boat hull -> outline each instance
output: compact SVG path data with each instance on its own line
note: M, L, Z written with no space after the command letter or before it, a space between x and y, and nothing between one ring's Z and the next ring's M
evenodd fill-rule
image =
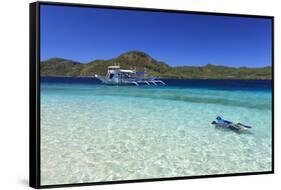
M162 80L150 79L119 79L117 78L113 79L109 79L105 77L96 75L94 76L101 81L103 83L107 85L133 85L138 86L142 84L145 85L165 85L165 84Z

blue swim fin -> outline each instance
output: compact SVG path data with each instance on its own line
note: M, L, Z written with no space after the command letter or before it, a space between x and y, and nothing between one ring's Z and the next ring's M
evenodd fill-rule
M250 126L248 126L241 123L236 123L239 125L241 125L246 128L253 128Z

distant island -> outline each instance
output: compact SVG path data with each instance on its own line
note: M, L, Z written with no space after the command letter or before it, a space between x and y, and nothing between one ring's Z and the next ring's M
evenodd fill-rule
M270 66L257 68L252 68L242 67L238 68L234 67L220 66L209 64L205 66L186 66L174 67L170 66L164 62L155 60L147 54L143 52L137 51L130 51L119 56L115 58L107 60L95 60L88 63L80 63L75 61L59 58L52 58L41 62L40 67L41 76L53 76L82 77L94 76L95 74L102 75L106 75L108 66L114 65L114 63L120 63L121 68L126 69L132 69L136 68L138 71L143 71L144 67L148 71L149 75L162 78L172 78L195 79L253 79L272 80L272 69Z

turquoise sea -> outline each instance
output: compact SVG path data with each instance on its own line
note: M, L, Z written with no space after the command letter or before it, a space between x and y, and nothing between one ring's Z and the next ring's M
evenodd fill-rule
M266 171L270 171L272 162L272 96L271 81L253 80L178 80L166 79L167 86L108 86L100 84L95 78L50 78L41 78L41 185L47 185L92 182L156 178L221 174ZM234 122L240 122L252 126L252 129L244 133L237 133L233 131L214 127L210 124L218 116Z

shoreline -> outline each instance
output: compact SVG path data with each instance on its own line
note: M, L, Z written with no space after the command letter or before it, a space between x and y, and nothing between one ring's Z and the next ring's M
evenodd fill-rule
M237 78L165 78L157 77L160 79L166 80L164 79L171 80L227 80L231 81L234 80L246 81L253 80L254 82L254 80L258 81L256 80L265 81L274 81L271 79L245 79L241 78L243 79ZM40 76L40 78L95 78L96 80L96 77L92 76L63 76L60 75L56 76Z

